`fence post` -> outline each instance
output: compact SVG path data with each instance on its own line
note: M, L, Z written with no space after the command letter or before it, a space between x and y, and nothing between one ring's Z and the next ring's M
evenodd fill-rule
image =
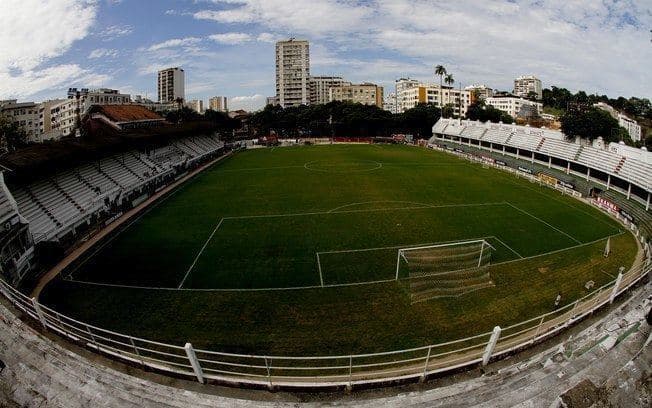
M203 372L202 370L191 343L186 343L184 347L188 358L198 381L203 384L204 383Z
M349 383L346 389L350 391L352 388L352 355L350 355L349 362Z
M35 311L42 325L47 329L47 322L45 318L45 316L38 302L35 297L32 297L31 300Z
M267 357L264 357L267 373L267 377L269 382L269 386L268 386L270 390L273 388L270 365Z
M483 353L482 365L485 366L487 365L492 355L497 342L499 338L501 333L501 329L499 326L495 326L492 333L491 337L486 347L484 354Z
M622 280L623 275L622 272L619 272L614 286L609 299L609 303L612 304L618 292L619 287Z
M133 347L136 354L139 358L141 362L142 365L145 366L145 363L143 358L140 354L132 337L130 336L129 335L129 339L132 346Z
M428 350L425 362L424 367L423 373L421 377L421 381L425 381L427 371L430 355L431 355L432 345L428 347Z
M535 332L533 337L531 341L534 342L539 334L541 328L545 318L545 316L542 316Z

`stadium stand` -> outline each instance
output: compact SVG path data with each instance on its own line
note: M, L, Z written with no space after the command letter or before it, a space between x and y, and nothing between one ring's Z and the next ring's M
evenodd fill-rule
M217 152L224 147L224 143L210 136L202 136L177 141L168 146L150 151L148 156L134 150L104 158L92 163L87 163L54 175L52 177L14 188L12 193L17 203L18 211L27 220L35 242L54 240L69 232L71 228L88 221L89 217L95 213L107 209L106 199L110 202L137 192L145 185L169 174L171 168L187 162L195 161Z
M511 137L510 142L513 146L518 148L523 149L530 151L536 151L542 140L543 139L539 136L528 135L521 131L513 131Z
M577 161L590 167L609 173L615 173L617 167L623 158L619 156L604 150L598 149L588 146L584 146L580 152Z
M505 144L510 137L512 133L508 130L495 126L496 127L491 127L487 129L482 139L482 140L493 143L501 144Z
M433 127L433 136L429 141L429 145L477 157L492 158L502 165L515 169L525 168L533 174L541 173L552 176L561 182L564 187L570 186L585 196L598 194L619 206L624 218L628 213L638 230L642 242L652 242L652 155L643 149L638 149L614 143L602 148L568 142L561 132L527 127L487 123L483 125L476 122L469 122L466 127L486 127L484 134L477 130L460 132L456 130L465 127L465 121L441 119ZM493 150L482 146L482 142L491 142ZM535 154L518 154L517 149L530 151ZM451 122L455 122L455 131L449 131ZM443 129L438 134L435 129Z
M544 138L542 144L538 150L539 152L568 160L574 160L580 150L581 146L577 144L571 143L566 142L549 138Z
M643 235L647 237L652 237L652 215L645 211L645 209L631 200L627 200L625 196L613 191L604 191L599 194L615 203L630 214L634 219L635 223Z

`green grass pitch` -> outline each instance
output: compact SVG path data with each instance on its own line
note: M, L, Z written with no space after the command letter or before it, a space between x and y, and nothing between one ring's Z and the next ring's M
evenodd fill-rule
M631 265L637 249L633 236L622 231L619 224L596 209L534 183L439 152L405 146L335 145L251 150L239 153L207 170L155 205L128 229L97 250L83 265L46 287L42 300L62 312L102 327L145 338L224 351L300 355L339 354L393 350L455 339L490 330L495 325L505 326L552 310L555 297L561 291L564 305L587 293L584 284L591 279L599 286L613 279L619 267ZM493 285L468 293L413 303L405 270L395 279L398 248L484 238L495 248L488 271ZM612 255L605 259L602 254L607 236L612 236Z

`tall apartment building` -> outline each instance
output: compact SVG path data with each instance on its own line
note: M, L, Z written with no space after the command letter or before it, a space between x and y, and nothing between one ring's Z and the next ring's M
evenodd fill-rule
M341 77L335 76L312 76L310 79L310 104L324 104L330 101L329 89L335 87L340 87L346 85L351 85L351 83L346 81Z
M357 84L345 85L338 87L331 87L329 91L329 101L345 101L367 105L375 105L383 109L383 87L381 87L371 83L364 83L362 84Z
M33 141L39 134L39 122L38 105L33 102L19 102L16 100L5 100L0 102L0 114L8 118L12 122L23 128L27 137L27 141Z
M431 104L439 108L449 105L453 108L453 111L456 116L465 116L469 105L472 103L471 98L471 92L467 90L461 90L437 84L419 84L415 86L403 87L401 91L397 93L397 112L401 113L422 103L427 104Z
M593 105L598 108L608 112L614 119L618 120L619 125L626 129L629 135L634 142L641 140L641 127L636 121L621 113L611 106L603 102L599 102Z
M489 97L494 95L493 89L483 84L477 85L479 84L476 84L465 87L464 89L471 92L472 100L474 96L481 100L485 100ZM472 101L472 103L476 101Z
M283 107L306 105L310 104L310 74L309 45L308 41L302 40L296 40L292 38L286 41L280 41L276 43L276 91L277 103Z
M223 96L216 96L209 99L209 109L216 111L223 112L227 112L228 110L227 102L227 98Z
M527 97L530 92L534 92L537 96L538 100L542 99L542 83L539 79L532 75L527 76L520 76L514 80L514 89L513 93L517 96L523 97Z
M185 102L185 106L201 114L204 112L204 107L203 100L200 100L195 99Z
M486 104L505 112L514 118L517 118L518 116L525 117L537 116L541 114L543 109L543 104L538 102L534 102L514 95L508 94L501 95L499 94L486 99Z
M395 92L390 92L385 98L383 106L384 109L394 114L398 113L396 102L397 97Z
M162 70L158 72L158 79L157 83L158 95L158 103L173 102L178 98L185 99L185 75L184 70L178 67L175 67Z

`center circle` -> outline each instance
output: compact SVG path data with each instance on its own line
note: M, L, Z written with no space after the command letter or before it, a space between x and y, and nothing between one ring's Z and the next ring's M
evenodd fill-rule
M343 174L362 172L367 172L377 170L382 167L382 163L370 160L348 161L317 160L305 163L304 168L308 170L321 172Z

